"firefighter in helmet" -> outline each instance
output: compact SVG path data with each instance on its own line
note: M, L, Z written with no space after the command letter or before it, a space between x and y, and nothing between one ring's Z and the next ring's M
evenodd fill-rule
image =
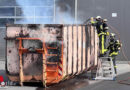
M115 40L115 34L110 34L113 36L110 36L110 40L109 44L107 48L109 52L109 57L112 57L113 62L115 71L115 74L117 74L117 70L116 61L116 57L119 53L119 51L122 45L119 40Z

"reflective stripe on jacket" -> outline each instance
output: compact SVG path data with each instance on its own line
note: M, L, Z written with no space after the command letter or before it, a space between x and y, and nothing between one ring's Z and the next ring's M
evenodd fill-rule
M108 56L112 57L110 56L116 55L117 57L118 53L119 52L115 52L115 51L109 54L111 55Z

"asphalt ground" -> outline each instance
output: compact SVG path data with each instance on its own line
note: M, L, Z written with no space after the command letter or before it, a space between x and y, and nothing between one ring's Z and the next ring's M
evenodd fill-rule
M130 84L130 72L120 75L117 77L116 81L103 81L98 83L86 86L79 89L78 90L130 90L130 85L126 85L126 84L120 84L117 82L121 80L125 80L125 79L128 79L128 81L125 81L125 83L129 83ZM129 78L129 79L128 79Z

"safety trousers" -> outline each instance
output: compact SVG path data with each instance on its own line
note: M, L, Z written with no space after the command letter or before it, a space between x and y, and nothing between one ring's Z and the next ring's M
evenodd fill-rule
M113 62L114 66L115 74L117 74L117 70L116 61L116 56L111 57L113 58Z
M100 35L99 38L99 42L100 54L103 55L104 55L107 50L106 47L106 35Z
M112 57L113 64L114 66L115 74L117 74L117 70L116 59L116 55L113 55L109 57Z

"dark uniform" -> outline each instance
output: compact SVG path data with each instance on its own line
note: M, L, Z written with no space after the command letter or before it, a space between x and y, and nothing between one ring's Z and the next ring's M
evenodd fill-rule
M96 27L98 35L99 34L103 31L103 25L102 20L97 20Z
M91 24L96 27L98 35L99 33L100 35L101 31L103 31L103 24L102 19L96 19L96 22L92 17L91 19Z
M105 45L105 40L106 42L105 38L106 34L104 27L103 29L103 24L102 20L98 21L97 20L97 25L96 26L99 38L99 42L100 52L100 56L104 56L105 52L107 51Z
M94 25L96 27L99 38L99 44L100 52L100 56L103 56L107 50L105 46L104 37L106 34L104 31L106 29L103 29L103 21L100 17L100 19L96 19L96 21L93 21L92 19L91 24Z
M104 46L106 49L106 39L108 35L109 37L108 26L106 22L103 22L103 32L105 33L104 36Z
M109 43L109 45L107 49L109 50L109 57L112 57L113 62L116 75L117 74L117 70L116 67L117 69L116 62L116 57L119 53L119 52L121 45L117 40L115 42L115 39L111 39Z

